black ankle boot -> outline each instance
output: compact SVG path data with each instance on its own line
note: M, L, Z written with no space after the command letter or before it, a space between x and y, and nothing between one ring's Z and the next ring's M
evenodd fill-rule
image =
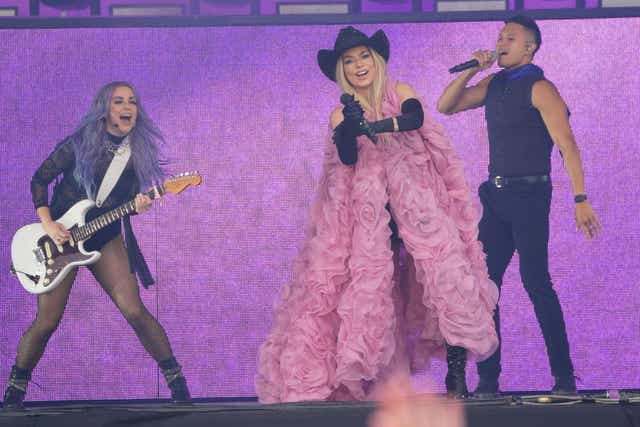
M191 402L191 398L187 383L182 371L181 367L176 360L174 356L158 363L166 380L168 386L171 391L172 399L173 403L187 403Z
M447 362L448 370L445 381L447 393L449 396L458 399L464 399L468 397L468 391L466 383L466 371L467 351L465 348L457 346L451 346L447 344L446 346L447 354Z
M11 372L6 390L3 399L3 409L8 410L19 410L24 409L23 403L28 383L31 378L31 371L26 369L19 368L18 366L14 365Z
M577 395L577 390L575 376L572 374L559 377L555 377L555 382L554 386L551 391L552 394L563 396L573 396Z
M491 377L480 375L478 385L473 393L473 397L477 399L494 399L500 396L498 377Z
M177 378L170 383L168 383L168 387L170 388L172 396L172 401L175 403L191 403L191 398L190 393L187 384L186 380L183 376Z

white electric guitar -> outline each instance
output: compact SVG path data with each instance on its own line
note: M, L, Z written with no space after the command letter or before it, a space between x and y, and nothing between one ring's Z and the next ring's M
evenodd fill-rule
M92 264L98 261L101 255L99 251L86 252L83 243L104 227L123 217L135 213L135 198L85 224L85 217L88 211L95 206L95 202L87 199L74 204L58 221L71 233L70 239L60 246L45 233L41 223L33 223L20 228L13 237L11 246L12 272L16 274L23 287L30 293L37 294L49 292L58 286L72 269L78 266ZM178 194L191 185L199 185L202 177L196 172L190 172L168 179L161 185L153 187L146 195L153 199L160 197L167 193Z

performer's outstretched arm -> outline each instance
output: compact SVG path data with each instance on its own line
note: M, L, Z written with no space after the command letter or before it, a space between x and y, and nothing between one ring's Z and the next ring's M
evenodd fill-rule
M575 213L577 228L589 239L595 237L602 226L586 197L583 170L579 150L568 120L567 106L554 85L547 80L540 80L533 85L531 99L532 105L538 109L554 143L559 149L562 155L566 169L571 181L576 202L576 209Z

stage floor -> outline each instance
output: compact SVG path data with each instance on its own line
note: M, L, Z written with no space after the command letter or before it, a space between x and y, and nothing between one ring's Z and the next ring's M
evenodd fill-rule
M0 411L0 426L24 427L43 426L85 427L92 426L148 426L185 427L189 426L250 427L365 427L369 416L376 407L373 402L351 403L326 403L322 402L264 405L249 401L237 401L215 402L197 399L191 406L180 406L161 401L75 402L41 402L29 405L25 412L14 412ZM516 397L493 401L478 402L472 401L464 403L468 427L565 427L584 426L605 427L640 426L640 403L595 403L588 399L566 403L539 404Z

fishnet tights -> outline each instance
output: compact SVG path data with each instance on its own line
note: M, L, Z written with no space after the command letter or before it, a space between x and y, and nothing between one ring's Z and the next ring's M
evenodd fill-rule
M102 255L99 261L90 267L91 272L134 330L145 349L157 362L167 359L173 355L166 333L159 323L146 308L140 299L139 288L134 275L130 271L128 260L122 237L118 236L106 244L101 250ZM38 309L36 317L32 324L21 338L16 359L16 365L22 368L32 370L37 364L44 352L47 342L59 324L65 309L72 284L78 271L74 270L65 278L64 282L52 291L38 296Z

